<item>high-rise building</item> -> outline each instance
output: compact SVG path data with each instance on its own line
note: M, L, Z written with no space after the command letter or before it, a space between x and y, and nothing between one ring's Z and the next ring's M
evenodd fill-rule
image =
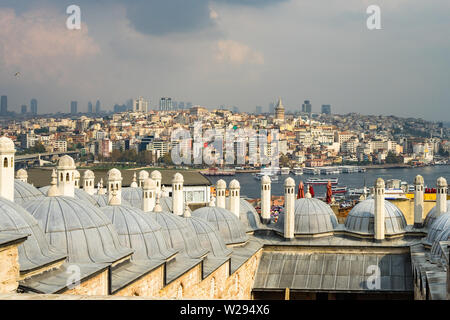
M305 100L302 106L302 112L305 113L311 113L312 111L312 106L309 100Z
M331 114L331 106L329 105L322 105L321 109L321 113L325 114L329 114L327 115Z
M0 114L2 115L6 115L7 113L7 96L5 95L3 96L1 96L1 103Z
M256 111L255 109L256 113L257 114L262 114L262 107L260 106L256 106Z
M97 100L95 107L95 113L98 114L101 112L101 105L99 100Z
M178 103L178 110L184 110L185 108L185 103L182 101Z
M21 114L26 114L27 112L27 105L22 105L21 108Z
M74 115L78 113L77 108L77 101L72 101L71 104L71 114Z
M93 113L93 105L91 101L89 101L88 104L88 113Z
M30 103L30 106L31 112L33 115L37 115L37 106L38 108L37 104L38 104L36 99L32 99Z
M144 99L143 97L139 97L139 98L134 100L133 103L133 112L144 112L144 113L148 112L148 106L149 102L145 100Z
M162 111L172 111L172 99L168 97L163 97L160 99L159 106L159 110Z

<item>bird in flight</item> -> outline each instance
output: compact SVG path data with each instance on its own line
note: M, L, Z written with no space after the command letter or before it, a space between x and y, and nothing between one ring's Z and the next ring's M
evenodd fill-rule
M20 73L21 72L17 72L13 75L16 77L19 77Z

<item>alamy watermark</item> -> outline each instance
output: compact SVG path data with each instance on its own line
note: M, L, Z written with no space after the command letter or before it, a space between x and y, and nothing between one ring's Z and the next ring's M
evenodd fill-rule
M77 5L71 5L67 7L66 12L69 16L66 21L66 25L67 29L72 30L80 30L81 28L81 8Z
M201 122L195 122L192 130L188 130L181 128L177 129L172 132L171 139L172 148L171 155L172 162L177 165L198 165L202 164L213 165L223 164L230 165L258 164L273 167L279 167L279 130L275 129L271 130L262 129L257 131L253 129L208 129L203 131L203 127Z

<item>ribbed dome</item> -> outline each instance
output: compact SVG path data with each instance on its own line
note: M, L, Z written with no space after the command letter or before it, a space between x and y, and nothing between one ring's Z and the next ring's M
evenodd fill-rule
M147 214L138 209L126 206L107 206L100 209L112 222L119 235L119 239L122 245L134 250L133 256L133 260L145 260L149 259L166 260L177 252L173 249L168 247L167 242L164 238L162 227L156 221L152 214Z
M265 175L261 178L261 183L264 184L270 184L271 182L271 180L269 176Z
M159 212L147 213L153 215L157 222L162 228L164 236L169 246L170 247L178 251L180 255L184 255L193 258L201 258L209 252L201 244L194 229L187 222L184 218L168 212L162 211L164 212Z
M246 228L247 232L252 231L258 230L263 228L263 225L261 223L260 217L255 208L249 202L242 198L240 198L240 210L239 219L247 229ZM229 202L229 198L226 198L226 204L228 208Z
M94 179L95 177L95 175L93 171L89 170L85 170L83 174L83 178L86 179Z
M184 182L184 178L183 175L177 172L177 173L174 174L172 181L172 183L180 183Z
M431 226L431 227L426 238L424 242L430 245L431 245L436 241L443 241L448 240L448 238L450 234L450 213L445 213L438 217Z
M225 257L231 254L231 250L227 248L225 243L219 232L205 220L198 217L190 216L192 217L184 218L187 222L195 231L202 247L207 249L210 253L216 257Z
M140 209L142 208L142 199L143 191L141 187L126 187L122 189L121 193L122 197L122 201L124 200L134 207Z
M357 204L349 213L346 219L345 224L346 229L349 231L365 235L374 235L374 209L375 203L374 199L367 199ZM403 214L395 205L388 201L385 201L385 235L395 235L404 233L407 223Z
M294 215L295 219L294 232L295 235L302 235L306 236L333 232L335 227L338 225L337 219L334 213L326 203L316 198L303 198L295 200L295 206ZM283 211L279 216L275 226L276 229L284 231L284 226L285 214Z
M25 209L10 201L0 197L0 233L11 233L28 235L28 239L18 247L19 251L19 262L21 271L26 271L44 265L48 264L54 261L65 257L65 255L49 244L45 236L43 231L39 226L37 221Z
M10 138L3 136L1 137L0 138L0 152L13 152L15 151L15 147L14 142Z
M140 170L142 171L139 171L138 178L140 180L144 180L148 178L149 176L149 175L148 171L144 170Z
M58 159L57 168L60 169L67 169L69 170L74 169L76 168L75 163L73 158L67 155L65 155Z
M436 215L437 209L435 205L428 213L424 221L424 227L428 229L430 229L432 225L436 219ZM447 212L450 212L450 200L447 200Z
M28 178L28 174L26 170L24 169L19 169L16 173L16 178L19 179L26 179Z
M155 170L151 172L151 179L156 180L160 180L162 179L162 175L161 174L158 170Z
M107 173L107 178L109 181L122 180L122 176L120 171L118 169L114 168L112 169L110 169Z
M85 191L83 189L75 188L74 191L74 198L81 200L82 200L96 206L98 206L96 199ZM50 186L46 186L39 188L39 190L44 196L47 195L48 189L49 191Z
M46 235L47 240L58 249L68 254L70 262L81 263L113 263L131 254L133 251L121 245L116 231L110 221L100 209L90 204L71 197L60 197L47 197L42 200L36 200L28 203L24 206L36 219Z
M219 231L223 239L227 245L232 244L237 244L246 242L248 238L244 224L231 212L223 208L215 207L205 207L195 210L192 214L193 216L201 218L205 220L211 224L215 229Z
M40 190L30 184L27 183L20 180L15 180L14 183L14 202L21 205L26 202L28 201L45 198L45 196Z

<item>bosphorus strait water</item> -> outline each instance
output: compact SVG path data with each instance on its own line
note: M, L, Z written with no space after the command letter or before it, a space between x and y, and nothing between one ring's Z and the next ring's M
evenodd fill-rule
M333 178L338 178L339 182L338 186L345 186L349 188L361 188L365 186L370 187L374 185L376 179L380 177L385 180L394 179L405 181L409 184L413 184L414 178L418 175L422 175L425 181L425 186L431 188L436 186L436 181L438 177L443 177L450 180L450 165L442 165L440 166L433 166L409 168L387 169L368 169L363 173L345 173L334 175L305 175L296 176L291 173L289 176L295 180L297 187L301 180L306 185L307 178L322 178L326 179ZM215 184L220 179L226 180L227 186L231 180L236 179L240 182L241 188L241 196L245 196L249 198L260 198L260 181L254 178L253 174L249 173L238 173L234 176L211 176L207 177ZM284 195L283 184L288 175L278 175L278 181L272 182L272 194L277 196ZM314 185L313 187L317 197L325 197L326 186L320 186Z

